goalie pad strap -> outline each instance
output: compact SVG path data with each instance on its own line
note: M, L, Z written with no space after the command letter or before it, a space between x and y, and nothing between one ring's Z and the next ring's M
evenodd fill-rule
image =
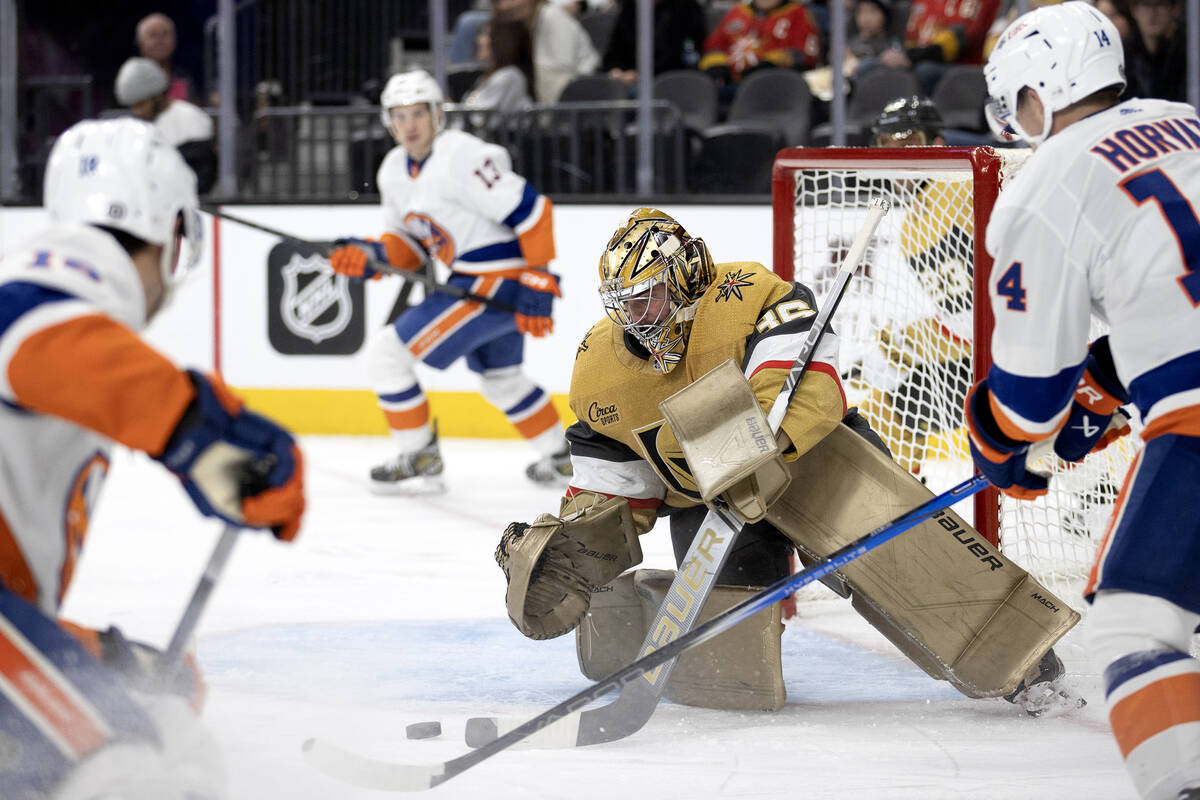
M618 497L606 500L566 520L547 514L540 515L532 524L514 523L506 530L496 551L496 559L508 579L506 606L510 619L523 634L534 639L555 638L573 629L588 610L593 586L602 586L627 569L641 562L642 554L627 499Z

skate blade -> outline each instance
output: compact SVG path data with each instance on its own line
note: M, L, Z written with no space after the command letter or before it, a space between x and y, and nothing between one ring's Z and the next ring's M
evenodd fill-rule
M386 482L371 480L369 488L373 494L395 496L415 496L441 494L446 493L446 487L442 476L420 476L393 482Z

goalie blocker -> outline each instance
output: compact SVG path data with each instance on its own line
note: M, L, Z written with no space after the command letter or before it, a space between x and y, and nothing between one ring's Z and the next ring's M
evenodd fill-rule
M930 676L948 682L969 698L1005 697L1036 673L1046 651L1079 621L1078 614L985 540L958 515L948 510L848 565L829 585L838 586L860 614ZM805 455L790 465L791 487L767 512L766 519L794 543L803 562L811 563L933 496L929 490L861 436L843 424ZM782 629L776 606L682 657L665 691L676 702L706 707L747 710L779 710L785 699L778 640ZM586 618L575 631L581 671L596 681L633 660L670 578L670 573L641 570L623 575L595 592ZM706 620L750 595L752 588L724 586L716 589L700 617Z

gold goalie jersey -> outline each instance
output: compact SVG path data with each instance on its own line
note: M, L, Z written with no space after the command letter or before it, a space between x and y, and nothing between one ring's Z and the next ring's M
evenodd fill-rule
M632 505L639 534L651 529L660 504L678 508L702 503L683 454L657 404L730 358L740 365L765 411L773 404L817 314L813 292L803 285L785 281L755 262L716 264L716 279L697 303L683 360L669 374L655 371L639 344L606 318L587 332L578 349L570 391L570 405L578 420L568 431L575 474L563 502L563 513L592 503L597 495L627 497ZM796 459L828 434L843 418L846 408L836 360L837 338L831 328L825 335L791 401L782 425L792 445L785 450L786 458Z

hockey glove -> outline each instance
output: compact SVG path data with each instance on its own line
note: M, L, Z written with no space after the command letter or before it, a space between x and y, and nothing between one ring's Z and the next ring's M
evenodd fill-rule
M114 626L98 633L102 663L122 675L134 690L147 694L168 693L184 698L197 713L203 708L207 688L193 653L186 653L179 664L168 665L164 661L164 653L148 644L128 640L120 629Z
M381 273L369 265L371 259L383 263L389 263L385 246L382 242L370 239L352 238L341 238L333 242L338 248L329 255L330 266L335 272L356 279L378 279Z
M292 436L271 420L243 409L241 401L215 376L210 378L188 370L197 395L183 414L158 460L179 477L192 500L204 515L217 517L237 525L271 528L276 538L290 542L297 536L304 505L302 456Z
M562 296L557 275L543 269L526 269L520 274L518 291L515 302L516 311L515 318L517 328L520 333L528 333L535 337L543 337L553 331L552 308L553 298Z
M1054 449L1059 458L1069 461L1079 461L1090 453L1099 451L1131 430L1128 424L1111 431L1107 430L1114 413L1121 405L1129 402L1130 397L1118 378L1113 364L1107 336L1103 336L1092 343L1083 374L1075 392L1075 397L1066 423L1055 438Z
M967 395L965 413L969 434L970 452L977 468L992 484L1006 494L1021 499L1030 499L1046 494L1048 490L1048 479L1046 475L1029 471L1026 467L1027 454L1029 443L1013 440L1002 432L995 420L989 402L990 394L986 379L976 384Z

